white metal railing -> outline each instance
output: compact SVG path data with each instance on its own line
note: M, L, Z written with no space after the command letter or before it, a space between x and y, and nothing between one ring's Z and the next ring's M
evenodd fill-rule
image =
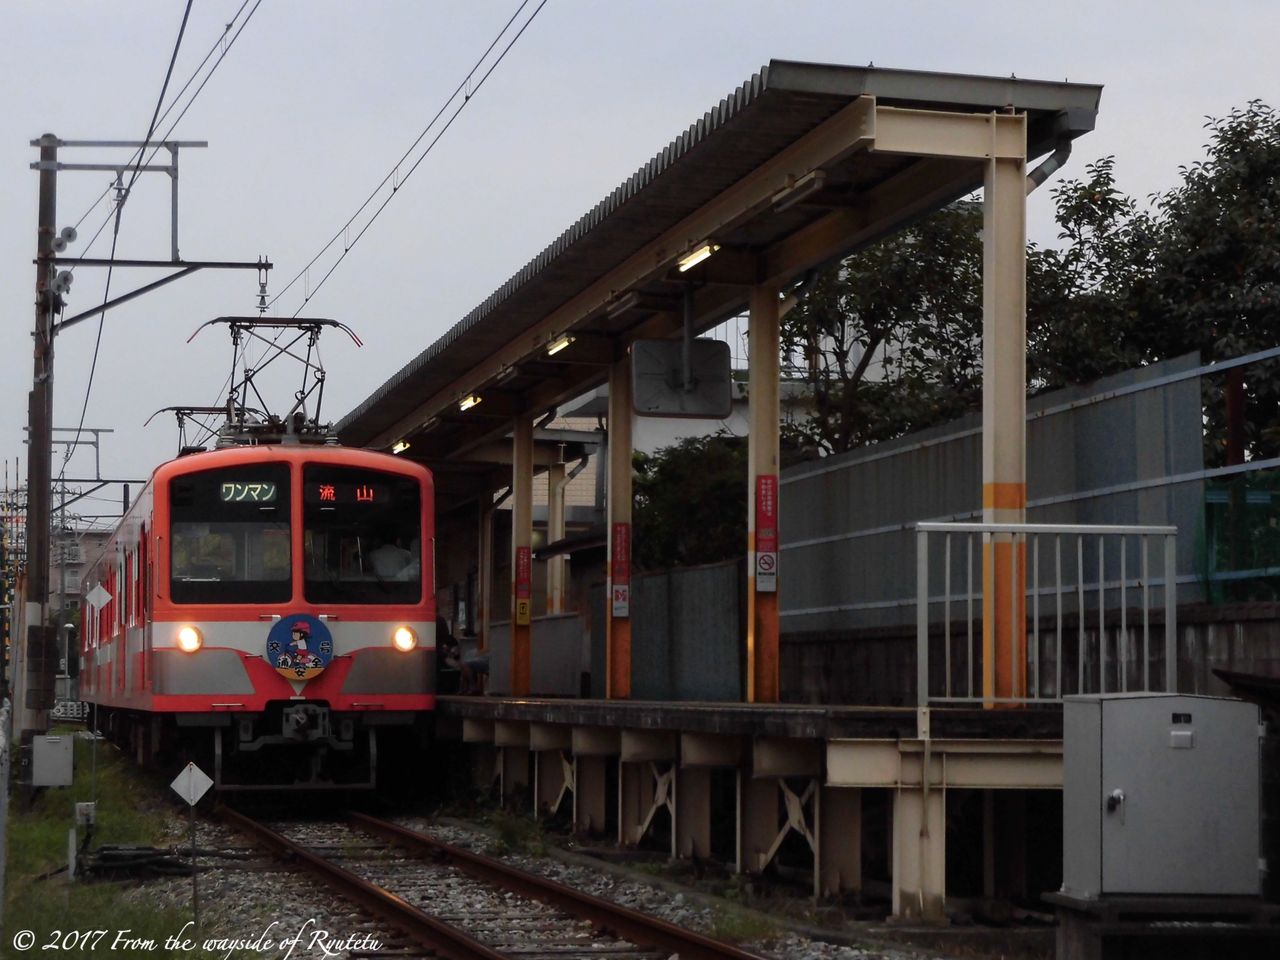
M1162 690L1176 690L1176 526L949 523L915 524L917 543L917 697L920 707L933 702L1028 703L1060 700L1065 694L1151 690L1155 653L1163 658ZM1015 679L1026 669L1026 683L1000 697L983 695L994 692L996 629L991 624L991 657L983 655L983 569L988 569L991 590L1008 596L1011 629L1006 631L1010 664L1017 664ZM996 590L996 563L984 566L985 548L994 543L1010 544L1007 590ZM1151 612L1163 608L1163 644L1152 645ZM942 543L940 568L931 564L932 550L939 539ZM952 615L955 609L964 611L958 631ZM1131 617L1131 602L1140 603L1136 616ZM1153 546L1160 551L1152 563ZM1153 565L1161 575L1152 577Z

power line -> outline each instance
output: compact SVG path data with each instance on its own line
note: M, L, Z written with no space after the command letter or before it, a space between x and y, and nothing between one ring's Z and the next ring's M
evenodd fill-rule
M181 113L169 127L161 139L166 139L195 101L213 74L234 45L240 34L253 16L262 0L258 0L229 43L226 38L251 0L244 0L231 21L227 23L204 57L182 86L157 120L157 124L164 122L216 51L222 46L222 52ZM74 225L77 229L109 194L116 184L109 182L107 186ZM107 218L86 247L84 257L111 218L110 212ZM130 158L129 163L134 162L146 149L145 142ZM151 157L161 148L158 144L153 149Z
M310 269L347 231L360 215L395 176L400 167L422 142L460 94L465 94L462 102L403 177L393 183L392 191L364 225L354 240L345 245L343 252L314 289L309 291L293 316L297 316L309 300L332 274L397 193L426 157L540 12L548 0L542 0L473 87L470 82L532 0L522 0L519 6L429 122L347 221L317 253L266 305L272 306L307 273ZM206 422L200 424L201 432L195 442L195 446L216 435L216 429ZM234 369L225 380L216 402L220 402L235 375ZM264 346L255 367L270 349L269 345ZM282 333L278 332L271 343L277 342Z
M547 3L542 0L473 87L470 82L531 0L522 0L518 8L431 120L355 212L307 264L267 305L272 305L302 278L319 259L341 238L345 236L350 227L388 183L392 181L391 191L352 241L345 243L342 253L314 289L306 292L302 303L294 313L295 317L329 278L391 201L396 194L435 146ZM419 145L460 94L464 95L461 103L402 178L394 179L400 167Z
M263 1L257 0L234 34L228 41L227 37L251 0L244 0L229 23L225 25L223 31L167 107L158 117L153 119L152 128L147 137L148 143L157 124L164 121L180 101L183 95L208 62L213 53L221 47L221 53L179 114L168 127L160 139L165 141L192 106L222 62L227 56ZM87 408L88 392L92 384L92 380L100 345L105 315L100 315L88 388L86 390L86 400L81 412L80 425L77 429L76 441L68 447L63 460L62 471L65 472L66 464L76 448ZM119 210L127 199L130 192L126 189L120 199L116 210L108 215L85 247L85 252L82 256L86 256L107 225L115 216L117 220L116 233L118 235L118 220ZM130 188L142 163L141 158L146 148L144 143L130 159L136 161L133 177L130 182ZM81 223L111 190L114 184L110 184L80 219ZM109 298L109 290L111 271L109 266L107 278L107 291L104 295L104 301ZM111 259L115 257L116 235L113 235ZM158 143L152 149L151 158L155 155L162 146ZM163 100L163 90L160 98Z
M145 148L141 148L136 156L136 161L128 183L116 206L112 242L104 293L103 312L99 317L97 333L81 411L74 438L65 451L59 475L59 482L64 477L68 462L78 445L82 431L93 384L105 320L105 311L108 300L118 240L121 212L130 192L140 173ZM164 80L144 142L150 142L159 119L160 113L173 71L194 0L188 0Z

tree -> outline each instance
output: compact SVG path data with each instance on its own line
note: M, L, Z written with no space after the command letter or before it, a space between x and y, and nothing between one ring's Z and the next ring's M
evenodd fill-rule
M1280 344L1280 116L1270 107L1255 100L1222 119L1206 121L1210 136L1205 159L1182 169L1182 184L1155 200L1163 228L1147 309L1164 323L1166 350L1171 354L1197 348L1204 360L1222 360ZM1254 365L1225 383L1210 383L1219 396L1207 395L1211 462L1280 456L1280 365L1273 361ZM1242 436L1233 455L1227 449L1228 426L1224 423L1227 391L1238 389Z
M1205 159L1182 169L1182 183L1144 208L1118 188L1112 156L1088 165L1083 179L1067 179L1052 189L1061 246L1028 249L1027 302L1029 388L1036 391L1070 385L1196 350L1206 362L1278 345L1280 330L1280 120L1274 109L1255 101L1220 120L1209 120ZM810 449L832 454L902 435L978 407L981 391L981 207L963 200L819 274L783 324L783 355L809 385L811 418L795 417L783 430ZM1280 456L1280 365L1254 365L1238 387L1245 425L1234 458ZM1229 459L1223 383L1206 386L1210 463Z
M834 454L893 437L956 416L979 397L981 378L981 207L973 202L959 202L861 252L816 277L782 324L783 357L801 366L800 376L810 385L808 417L798 417L784 426L784 431L794 443Z
M1085 382L1158 359L1161 354L1159 337L1153 336L1143 301L1149 288L1160 231L1156 221L1116 187L1113 157L1106 157L1087 166L1085 180L1067 179L1052 190L1061 246L1041 249L1030 243L1027 255L1028 374L1031 387L1036 391Z
M684 439L653 454L634 453L633 561L641 570L715 562L745 555L746 545L747 440L722 433L710 436Z

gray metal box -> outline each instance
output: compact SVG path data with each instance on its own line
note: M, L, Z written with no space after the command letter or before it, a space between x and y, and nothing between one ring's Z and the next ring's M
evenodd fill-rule
M57 735L35 736L32 741L32 786L68 786L73 784L73 735Z
M1244 701L1198 696L1144 693L1064 698L1063 892L1084 899L1107 894L1254 895L1259 894L1259 708Z

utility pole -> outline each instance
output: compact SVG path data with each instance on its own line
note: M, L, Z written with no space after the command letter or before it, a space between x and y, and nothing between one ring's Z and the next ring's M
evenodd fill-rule
M205 141L100 141L62 140L47 133L30 144L40 149L40 160L30 166L39 172L37 267L33 387L29 395L27 549L26 637L19 639L24 643L27 684L24 702L13 706L21 712L20 728L26 743L34 732L47 729L50 710L54 702L57 653L49 620L52 453L53 345L55 334L202 269L243 269L268 272L273 264L261 256L255 261L186 261L179 259L177 205L178 156L180 147L206 147ZM133 260L59 256L76 235L70 226L56 238L56 179L60 170L101 172L107 169L116 173L118 184L130 173L129 187L139 173L165 173L171 178L171 258L167 260ZM56 323L70 272L55 278L54 270L62 264L73 267L162 268L173 272ZM59 148L127 148L135 151L135 160L124 163L63 163L58 160ZM170 152L169 164L144 163L148 148L154 153L162 148ZM122 204L129 191L126 187L116 203Z
M56 627L59 651L58 677L70 675L70 652L66 621L67 615L67 568L69 540L66 515L67 487L65 481L61 486L59 523L58 529L59 573L59 594L58 619ZM69 682L64 684L63 697L69 697ZM57 693L55 680L55 703Z
M27 676L26 703L13 705L21 712L23 733L46 729L53 700L55 671L48 669L49 648L47 624L50 522L48 494L51 484L54 314L57 298L52 289L55 250L58 137L46 133L39 141L40 153L36 279L33 387L29 395L29 431L27 529L28 540L26 593L28 636L14 639L26 645L24 661Z

